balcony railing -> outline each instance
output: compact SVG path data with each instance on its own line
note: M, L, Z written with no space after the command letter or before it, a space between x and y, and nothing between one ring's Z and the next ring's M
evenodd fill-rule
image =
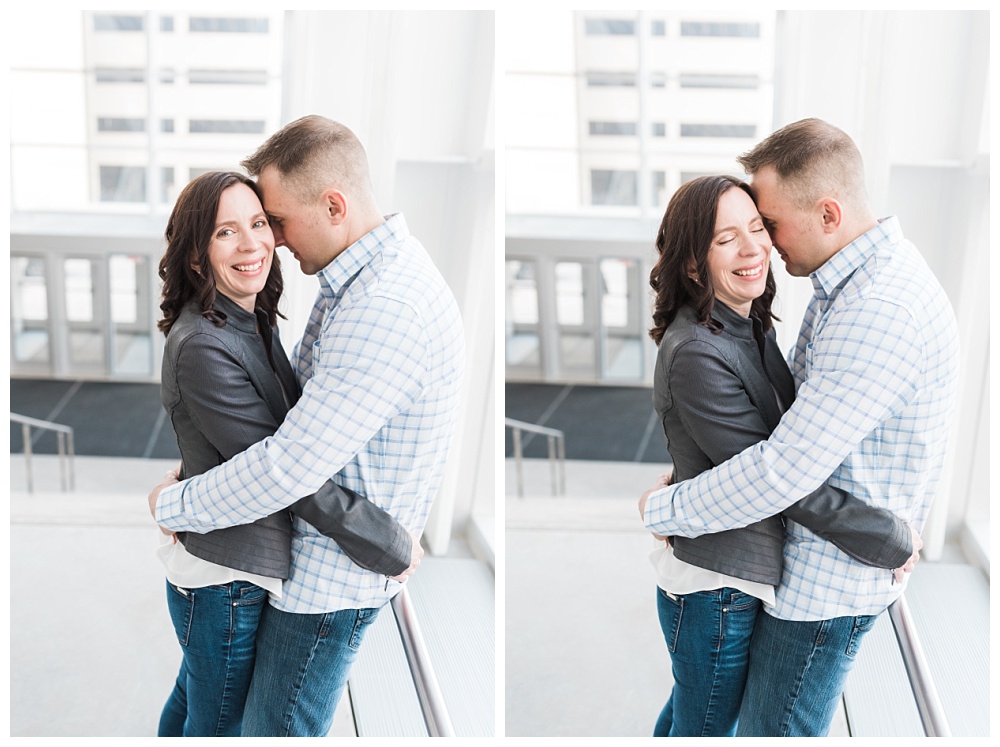
M894 627L905 667L913 691L916 704L927 737L951 737L952 733L940 698L930 673L930 669L918 636L912 615L906 602L904 595L888 607L889 615Z
M447 737L456 735L436 676L432 667L426 644L419 626L412 601L406 586L392 598L391 603L423 716L430 737Z
M523 476L523 456L522 433L527 432L546 436L548 443L548 455L551 471L551 487L553 495L565 495L565 440L563 431L505 418L505 426L512 429L515 463L517 478L517 495L523 497L524 493Z
M74 490L73 458L74 454L74 435L71 427L16 414L10 413L10 420L22 425L27 487L28 492L33 492L33 479L31 462L32 452L31 428L37 428L56 432L60 467L60 482L63 491Z

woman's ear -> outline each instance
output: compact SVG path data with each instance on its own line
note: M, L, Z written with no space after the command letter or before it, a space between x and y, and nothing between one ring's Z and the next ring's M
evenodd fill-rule
M697 267L694 261L691 261L688 265L687 270L687 274L690 279L697 285L701 285L697 269Z

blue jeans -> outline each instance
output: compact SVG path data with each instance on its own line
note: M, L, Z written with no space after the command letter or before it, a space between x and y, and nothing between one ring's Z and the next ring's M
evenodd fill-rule
M670 653L674 683L673 690L656 723L653 736L732 736L735 732L747 671L750 639L761 603L758 599L732 587L673 596L659 588L657 600L660 624Z
M762 613L758 618L751 645L750 662L746 691L739 719L738 736L826 736L841 697L847 676L854 663L862 638L874 626L877 615L850 616L812 622L783 620Z
M364 634L379 613L378 608L349 609L317 614L298 614L283 612L269 605L262 616L257 643L257 662L248 697L242 736L325 736L330 730L334 714Z
M175 685L161 714L158 736L240 736L246 698L254 665L255 642L260 616L268 597L266 590L243 580L227 584L183 590L167 582L167 606L184 656Z

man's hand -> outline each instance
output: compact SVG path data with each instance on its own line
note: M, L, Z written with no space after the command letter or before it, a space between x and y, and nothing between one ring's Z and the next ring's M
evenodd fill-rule
M913 549L913 553L902 567L893 570L893 575L895 583L900 583L906 578L906 574L912 572L916 564L919 560L919 552L923 546L923 542L921 537L911 525L907 524L911 533Z
M180 465L173 470L170 470L165 473L163 481L154 488L149 494L148 499L148 503L151 514L155 521L156 508L159 494L165 488L178 482L178 474L180 469ZM169 536L173 536L176 542L176 533L163 527L159 527L160 531Z
M414 574L422 559L424 551L420 543L420 535L411 532L412 541L411 546L411 561L410 566L397 576L392 576L391 579L401 583L405 581Z

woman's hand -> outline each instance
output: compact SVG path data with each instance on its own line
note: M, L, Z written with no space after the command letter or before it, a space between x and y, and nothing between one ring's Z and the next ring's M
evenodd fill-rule
M638 504L640 516L644 521L644 514L645 506L651 494L671 484L673 475L672 471L669 473L659 475L655 485L644 492L640 498ZM654 533L653 536L660 540L669 541L668 537L661 536Z
M919 552L923 546L923 542L921 537L911 525L907 524L911 533L913 549L913 553L903 566L893 570L893 577L895 582L900 583L906 578L906 574L912 572L916 564L919 560Z
M420 564L424 551L420 543L420 536L411 532L412 541L411 546L411 562L410 566L398 575L390 578L401 583L405 582L413 575Z
M177 468L170 470L165 473L163 481L154 488L148 495L148 503L151 514L155 520L157 502L159 494L163 489L179 482L179 472L181 468L180 462ZM172 536L175 543L176 541L176 532L158 525L161 532L168 536Z

